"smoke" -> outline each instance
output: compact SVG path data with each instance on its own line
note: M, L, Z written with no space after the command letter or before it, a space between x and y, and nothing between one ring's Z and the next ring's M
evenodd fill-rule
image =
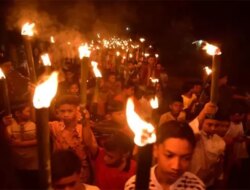
M91 1L83 2L79 0L67 0L59 1L45 0L21 1L15 0L12 5L7 11L6 25L9 30L14 30L21 31L22 25L27 22L35 22L35 38L36 38L42 41L49 42L52 35L55 39L54 52L54 59L59 60L66 55L76 56L77 50L80 44L94 37L98 33L100 33L102 37L112 36L124 32L127 23L136 21L136 17L135 10L128 6L126 2L107 2ZM70 41L70 45L66 43Z

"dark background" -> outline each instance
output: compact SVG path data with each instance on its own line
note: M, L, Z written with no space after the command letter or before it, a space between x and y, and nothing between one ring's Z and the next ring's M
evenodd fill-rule
M212 59L203 52L196 49L192 42L196 40L203 39L220 46L223 54L221 56L222 68L222 72L228 73L232 84L249 88L249 66L250 50L249 46L250 42L250 2L244 1L204 1L200 2L196 1L155 1L151 0L143 1L87 1L67 0L51 1L47 0L35 1L28 1L0 0L0 40L1 44L5 44L16 39L20 43L20 38L13 37L13 33L17 28L14 23L16 17L12 17L13 13L23 10L28 7L34 8L38 13L45 13L57 21L61 25L66 27L72 26L81 32L92 33L99 30L116 34L123 35L136 39L143 36L147 39L148 45L151 44L160 52L160 61L165 67L170 76L185 77L201 77L203 65L209 65ZM124 30L127 26L131 27L129 31Z

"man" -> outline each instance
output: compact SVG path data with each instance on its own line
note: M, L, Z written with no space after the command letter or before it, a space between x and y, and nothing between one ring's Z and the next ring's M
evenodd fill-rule
M197 189L204 190L205 188L204 184L198 177L191 173L187 172L192 156L195 145L196 140L193 132L189 125L185 123L181 123L177 121L170 121L163 124L158 128L157 135L157 141L154 147L154 155L157 160L157 164L151 168L149 190L174 190ZM136 176L134 176L128 180L125 186L125 190L131 190L135 189L135 184Z
M88 185L84 183L81 183L80 179L81 167L81 161L80 159L73 151L69 150L61 150L53 153L52 156L51 162L52 186L54 190L99 190L99 188L95 186Z

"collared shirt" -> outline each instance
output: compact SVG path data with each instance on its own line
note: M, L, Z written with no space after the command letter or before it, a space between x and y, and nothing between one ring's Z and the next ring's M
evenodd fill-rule
M189 172L185 172L180 178L169 187L169 190L205 190L205 187L202 181L195 175ZM153 167L152 166L150 173L150 177L149 190L163 190L162 186L161 185L158 181L155 174L156 171L155 170L157 166L157 165ZM136 176L133 176L126 182L124 190L134 190L135 188Z
M159 126L166 122L174 120L178 121L183 122L186 120L186 114L183 110L182 113L181 111L177 118L173 116L171 112L168 112L161 115L159 123Z
M236 141L233 145L233 156L235 160L237 159L248 158L249 156L248 152L247 151L246 143L245 141L241 142ZM232 123L231 121L230 126L225 136L226 137L232 138L234 139L241 136L244 136L244 131L242 122L238 124Z
M208 136L204 131L200 131L200 139L197 141L195 149L192 158L189 171L190 171L195 174L202 179L207 186L213 185L215 179L220 177L219 176L221 175L222 171L221 164L222 158L224 155L225 147L225 143L223 139L219 136L215 134Z
M88 183L90 179L90 170L91 168L88 156L88 150L87 148L88 144L97 143L94 136L92 132L90 133L88 127L82 127L82 125L81 124L77 124L74 129L70 132L71 131L66 130L65 126L63 122L54 121L49 123L53 143L53 147L54 151L59 150L67 149L71 149L73 151L78 155L81 160L83 169L81 175L82 182Z

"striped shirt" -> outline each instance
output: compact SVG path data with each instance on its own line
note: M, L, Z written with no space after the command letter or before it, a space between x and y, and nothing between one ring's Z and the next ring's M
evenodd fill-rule
M205 190L205 186L203 182L195 175L189 172L185 172L178 180L169 187L169 190ZM163 190L162 186L161 185L157 180L156 176L155 175L155 170L156 166L155 166L151 168L150 177L149 190ZM124 190L134 190L135 188L135 180L136 180L135 176L133 176L126 182Z

